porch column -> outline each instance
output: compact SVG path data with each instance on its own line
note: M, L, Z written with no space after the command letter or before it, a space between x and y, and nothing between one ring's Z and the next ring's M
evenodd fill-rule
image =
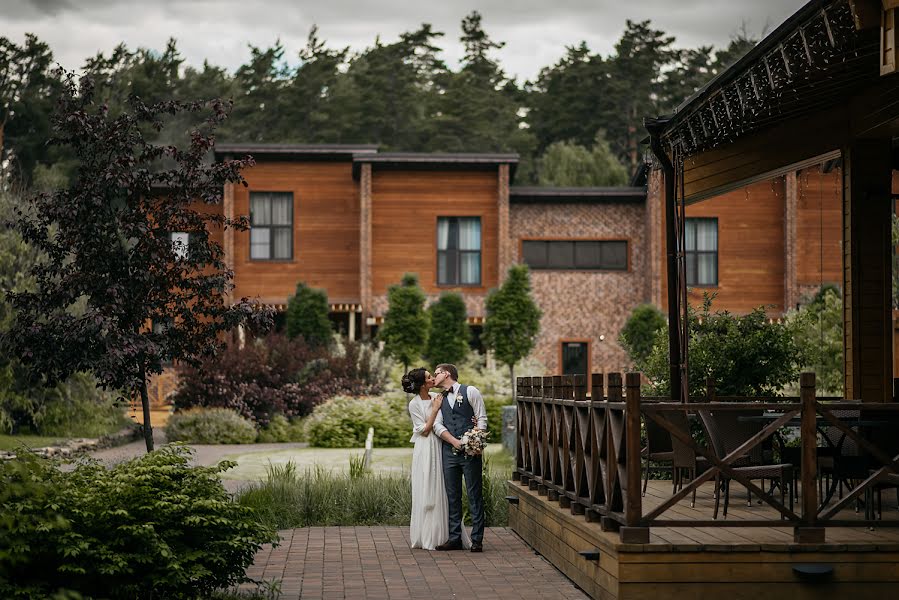
M370 334L370 328L367 324L367 318L370 314L371 308L372 244L372 214L371 183L372 168L370 163L362 163L360 173L360 297L362 318L361 323L361 334L364 339L368 339Z
M891 243L891 143L889 139L855 139L843 151L843 266L844 334L844 397L871 402L888 402L892 400Z

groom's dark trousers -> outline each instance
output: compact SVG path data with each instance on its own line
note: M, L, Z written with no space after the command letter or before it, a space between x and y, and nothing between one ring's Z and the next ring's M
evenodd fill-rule
M482 493L482 477L483 463L482 456L468 457L461 454L454 454L451 445L445 442L442 444L443 454L443 471L448 501L449 533L449 542L461 541L462 521L462 490L463 476L467 487L469 507L472 520L472 528L471 537L473 542L483 542L485 520ZM443 424L452 435L458 439L467 431L473 427L471 419L475 414L467 398L467 386L461 385L458 392L462 397L461 405L455 409L444 397L442 409Z

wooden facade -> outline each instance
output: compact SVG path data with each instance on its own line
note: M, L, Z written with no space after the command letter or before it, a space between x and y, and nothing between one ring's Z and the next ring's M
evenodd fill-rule
M419 273L421 285L426 294L436 294L449 289L467 294L484 295L489 289L497 286L499 281L498 264L499 249L498 226L498 171L432 171L382 170L374 169L372 176L371 190L372 220L372 294L385 295L388 287L400 281L405 272ZM481 221L481 284L476 286L441 286L437 280L437 221L438 217L479 217Z
M326 290L330 303L359 303L359 241L360 229L359 184L352 176L352 160L341 161L297 161L259 162L243 173L248 185L234 188L234 215L249 215L249 195L254 192L288 192L293 194L293 257L289 260L250 260L249 232L236 232L233 240L234 297L258 297L262 303L284 305L299 281Z

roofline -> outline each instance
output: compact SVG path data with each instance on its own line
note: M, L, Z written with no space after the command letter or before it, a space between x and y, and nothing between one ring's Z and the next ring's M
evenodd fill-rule
M250 143L225 143L216 145L214 152L217 161L229 155L250 155L256 157L262 157L279 159L300 158L342 160L352 160L354 156L372 154L377 153L378 145L372 144L304 144Z
M628 186L610 187L553 187L531 186L510 186L510 202L525 203L638 203L646 201L647 192L645 187L632 187Z
M491 169L503 165L509 165L511 179L519 162L519 155L515 153L416 153L395 152L391 153L360 153L353 156L353 175L358 178L362 164L370 164L373 168L433 170L445 169L450 170L468 169L475 170Z

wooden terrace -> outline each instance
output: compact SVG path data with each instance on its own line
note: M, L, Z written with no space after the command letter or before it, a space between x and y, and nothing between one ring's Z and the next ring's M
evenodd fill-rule
M899 588L899 512L896 493L899 453L884 437L869 434L882 429L895 439L895 427L871 428L872 423L892 423L899 414L899 406L815 398L813 374L804 374L799 398L692 398L688 404L672 403L666 398L641 398L639 374L627 374L625 386L621 374L593 374L593 397L587 396L585 376L518 378L518 427L517 468L509 485L510 527L594 598L706 598L712 592L748 598L762 591L772 597L817 598L839 593L871 598ZM709 462L708 467L683 480L675 492L672 480L651 479L642 495L647 420L660 422L675 440ZM770 480L749 479L745 470L767 441L799 419L799 451L790 458L782 448L778 460L796 459L795 472L777 486L794 487L795 507ZM846 481L842 494L829 494L823 480L828 462L819 462L819 432L825 428L839 432L843 440L853 440L865 459L864 476ZM722 414L759 415L764 418L744 417L755 428L724 452L673 416L704 413L720 419ZM734 482L726 516L715 511L716 493L726 478ZM660 463L650 465L652 474L665 472Z

